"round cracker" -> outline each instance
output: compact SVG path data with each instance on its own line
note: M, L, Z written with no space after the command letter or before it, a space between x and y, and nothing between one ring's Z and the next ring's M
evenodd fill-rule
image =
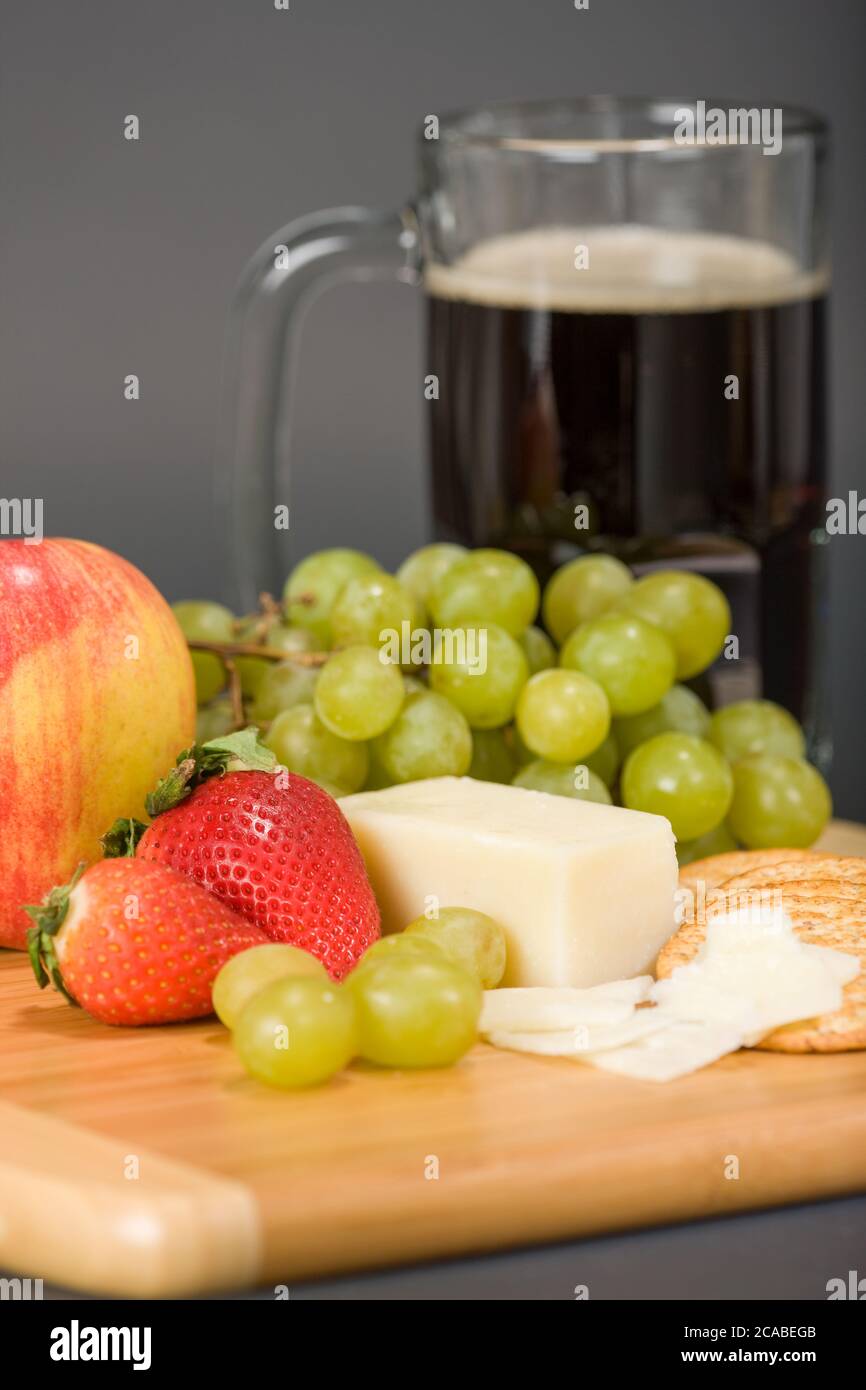
M730 876L719 885L725 888L756 885L765 886L790 880L834 881L866 885L866 858L813 854L808 861L788 858L767 866L756 866Z
M742 875L726 881L717 891L726 895L741 895L745 898L750 892L770 895L768 901L779 901L784 905L789 896L794 898L854 902L866 902L866 879L861 881L827 878L795 878L784 880L777 879L755 883L751 882L751 875Z
M783 889L778 900L771 896L769 902L779 901L784 911L796 922L806 922L810 914L817 918L838 921L850 920L854 925L858 922L866 923L866 894L854 899L847 899L831 893L809 894L798 894ZM771 886L768 891L772 896L778 889ZM735 893L752 892L756 890L734 890Z
M762 870L783 862L806 860L816 857L816 851L791 849L773 849L769 850L746 850L732 851L698 860L683 867L679 874L680 882L688 886L701 880L709 887L720 887L729 877L753 870Z
M766 1036L757 1046L763 1050L800 1053L849 1051L866 1048L866 896L865 892L857 901L831 896L816 897L792 894L783 896L783 904L798 937L806 943L835 949L857 957L861 966L861 974L842 989L842 1008L834 1012L784 1025ZM657 978L664 978L693 959L705 937L705 921L684 923L661 951L656 966ZM737 890L731 894L731 908L736 906ZM713 903L713 914L725 908ZM758 888L775 885L743 885Z

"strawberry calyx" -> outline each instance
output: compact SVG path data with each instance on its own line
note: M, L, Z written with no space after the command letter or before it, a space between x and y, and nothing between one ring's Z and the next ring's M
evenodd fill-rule
M145 798L145 809L151 820L185 800L196 787L213 777L236 771L274 771L278 765L276 755L259 741L257 727L250 727L200 744L196 743L178 755L175 765ZM133 856L139 841L147 828L146 824L134 818L119 818L101 839L105 858Z
M199 771L204 769L204 746L193 745L178 756L176 764L163 778L159 779L154 789L145 796L145 808L148 816L152 818L166 810L171 809L188 796Z
M138 843L147 828L147 824L134 818L118 818L107 832L100 839L104 858L133 857Z
M55 937L65 921L68 912L70 896L86 868L86 863L82 861L67 884L56 886L47 893L40 905L25 905L24 910L35 924L27 931L27 950L37 983L42 990L50 983L72 1003L77 1003L66 988L56 955Z
M193 789L212 777L235 771L273 771L277 764L276 755L259 741L257 727L249 726L244 730L219 737L202 744L197 743L179 754L175 765L145 799L145 809L151 818L173 808L188 796Z

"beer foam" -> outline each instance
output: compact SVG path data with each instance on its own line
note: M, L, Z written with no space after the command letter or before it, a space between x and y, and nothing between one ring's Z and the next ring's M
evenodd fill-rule
M761 240L700 231L683 232L637 225L616 226L552 227L502 235L478 243L451 265L430 263L425 270L425 287L432 296L494 307L596 313L670 313L770 306L819 295L829 287L827 271L804 271L787 251ZM585 259L587 268L576 268Z

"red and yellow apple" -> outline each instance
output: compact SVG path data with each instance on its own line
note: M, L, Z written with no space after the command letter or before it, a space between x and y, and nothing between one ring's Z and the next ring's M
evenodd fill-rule
M167 603L144 575L122 558L90 542L49 538L35 545L12 539L0 542L0 941L0 946L24 948L29 920L21 905L39 902L48 889L67 880L80 860L96 860L101 854L99 838L119 816L143 817L144 795L194 737L195 699L192 667L185 640Z

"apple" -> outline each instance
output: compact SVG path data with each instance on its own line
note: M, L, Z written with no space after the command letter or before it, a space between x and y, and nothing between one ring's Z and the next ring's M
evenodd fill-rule
M53 885L66 882L80 860L93 861L101 856L99 838L120 815L144 818L144 796L194 737L196 706L192 666L186 642L167 603L141 571L108 550L79 540L47 539L37 543L10 539L0 544L0 946L24 948L29 920L21 905L37 903Z

